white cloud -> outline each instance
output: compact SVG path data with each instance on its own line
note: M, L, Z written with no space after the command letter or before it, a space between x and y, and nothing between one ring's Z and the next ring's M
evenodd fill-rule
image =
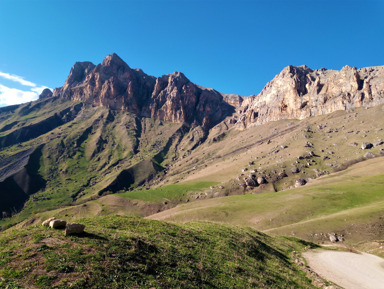
M28 86L27 90L23 90L6 86L5 86L0 83L0 107L3 106L18 104L32 101L37 100L39 96L44 89L49 87L43 86L39 86L32 82L25 80L23 77L7 73L1 72L0 70L0 77L15 82L24 86Z
M41 94L36 90L41 88L41 92L45 87L34 88L30 91L25 91L13 88L10 88L0 84L0 106L5 106L23 103L32 101L38 99L39 94Z
M26 80L25 81L23 77L7 73L1 72L0 70L0 77L13 81L25 86L36 87L36 84L32 82Z

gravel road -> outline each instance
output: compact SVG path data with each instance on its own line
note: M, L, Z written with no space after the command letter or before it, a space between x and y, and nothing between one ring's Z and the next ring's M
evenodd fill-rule
M322 250L305 252L303 255L310 267L323 278L347 289L384 289L384 259L374 255L363 253L358 254L349 252L332 251Z

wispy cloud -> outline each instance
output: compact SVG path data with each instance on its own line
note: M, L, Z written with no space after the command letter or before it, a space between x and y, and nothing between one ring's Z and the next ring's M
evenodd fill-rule
M35 83L25 80L23 77L7 73L5 73L0 71L0 77L13 81L25 86L36 87L37 85Z
M0 77L9 80L30 88L23 90L6 86L0 83L0 107L5 106L23 103L32 101L37 100L39 96L44 89L49 87L44 86L40 86L30 81L24 79L23 77L3 72L0 71Z

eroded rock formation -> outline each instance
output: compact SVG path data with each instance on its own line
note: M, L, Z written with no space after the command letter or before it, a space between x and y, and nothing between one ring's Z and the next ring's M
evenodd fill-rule
M354 67L345 66L341 71L323 69L317 70L313 70L305 66L296 67L292 66L288 66L281 71L272 81L267 84L259 95L245 98L242 104L238 110L240 114L240 120L243 125L257 124L261 124L282 119L302 119L312 116L327 114L337 110L348 110L356 107L377 105L384 102L384 67L372 67L357 69Z
M181 72L177 72L157 78L148 75L139 69L131 69L117 54L111 54L106 57L101 64L96 66L90 62L77 62L73 67L63 87L54 90L53 95L112 109L126 111L164 121L200 125L205 129L211 128L219 123L228 116L234 116L228 124L236 124L241 128L245 128L250 125L261 124L282 119L302 119L307 117L325 114L338 110L347 110L355 107L376 105L384 102L384 67L370 67L359 69L352 67L346 66L340 71L323 69L313 70L305 66L296 67L290 65L285 68L271 81L264 88L260 94L248 97L243 97L233 94L224 94L212 89L199 86L193 83Z
M201 87L189 81L184 74L177 72L157 78L149 76L139 69L131 69L117 54L111 54L106 57L101 64L96 66L89 62L77 62L73 67L63 87L54 90L53 96L59 96L115 110L121 110L156 119L171 122L194 124L209 128L215 125L234 112L234 107L226 102L222 94L212 89ZM236 103L236 98L227 96L228 100L233 98Z

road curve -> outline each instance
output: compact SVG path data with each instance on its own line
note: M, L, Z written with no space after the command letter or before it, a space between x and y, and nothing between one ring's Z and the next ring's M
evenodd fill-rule
M318 274L323 278L347 289L384 289L384 259L377 256L365 253L358 253L324 250L316 250L303 253L303 256L306 260L308 265Z

